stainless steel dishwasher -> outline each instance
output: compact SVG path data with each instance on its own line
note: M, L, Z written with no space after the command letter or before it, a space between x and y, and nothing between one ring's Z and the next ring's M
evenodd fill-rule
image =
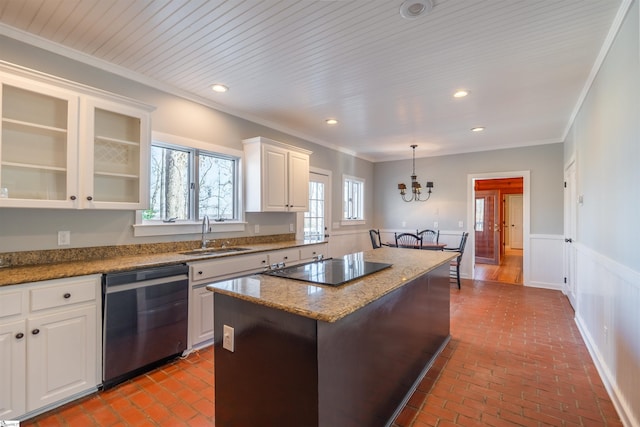
M182 353L186 349L187 343L188 311L188 266L181 264L122 272L103 275L103 385L105 389L151 369Z

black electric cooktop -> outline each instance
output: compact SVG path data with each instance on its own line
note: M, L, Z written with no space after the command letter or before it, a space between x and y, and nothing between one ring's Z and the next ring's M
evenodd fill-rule
M364 261L361 253L356 254L352 254L339 258L330 258L314 262L264 272L264 274L290 279L314 283L323 285L338 286L350 281L354 280L390 267L392 264Z

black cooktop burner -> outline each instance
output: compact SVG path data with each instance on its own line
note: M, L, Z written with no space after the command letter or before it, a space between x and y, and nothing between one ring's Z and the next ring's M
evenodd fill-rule
M344 256L340 258L332 258L295 266L282 268L277 270L271 270L264 273L269 275L319 284L333 286L338 286L348 282L382 270L391 266L391 264L363 261L361 252Z

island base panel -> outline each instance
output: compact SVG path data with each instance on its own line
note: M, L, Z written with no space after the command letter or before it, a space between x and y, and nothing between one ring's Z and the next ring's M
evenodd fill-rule
M214 298L215 421L217 426L283 426L288 425L304 427L318 426L318 387L316 355L316 321L217 293ZM230 352L222 347L223 328L225 324L234 327L235 352Z
M320 426L382 426L392 422L398 408L413 391L416 381L424 376L426 369L441 350L444 343L449 339L450 301L448 267L433 270L350 315L334 323L318 322L319 413Z
M214 353L215 361L215 418L217 426L290 425L298 427L375 427L389 425L443 346L449 338L449 291L448 265L443 265L419 277L336 322L323 322L218 293L214 297L215 329ZM223 324L235 329L235 352L231 353L222 347Z

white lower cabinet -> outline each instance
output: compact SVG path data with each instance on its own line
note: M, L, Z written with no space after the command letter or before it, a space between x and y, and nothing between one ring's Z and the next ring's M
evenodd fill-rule
M272 265L284 262L286 266L312 261L320 255L327 256L328 243L275 250L252 254L230 256L216 259L195 262L189 264L189 274L191 289L189 308L190 331L189 332L190 348L199 348L210 344L213 340L214 314L213 310L214 294L206 289L206 285L215 282L260 272Z
M203 286L192 289L192 312L190 330L190 336L193 348L213 340L213 333L214 317L213 319L214 296L213 292L207 291L206 286Z
M0 384L0 419L20 419L26 414L31 416L72 399L96 390L100 380L101 359L100 328L100 275L94 275L12 286L0 290L0 306L6 307L7 302L14 301L13 310L0 310Z
M305 263L324 258L328 258L328 243L321 243L312 245L304 246L300 248L300 261Z
M23 319L22 321L7 323L0 323L0 385L0 420L14 419L18 416L26 412L25 390L26 354L26 342L25 329L26 323ZM3 303L2 298L0 296L0 307Z

